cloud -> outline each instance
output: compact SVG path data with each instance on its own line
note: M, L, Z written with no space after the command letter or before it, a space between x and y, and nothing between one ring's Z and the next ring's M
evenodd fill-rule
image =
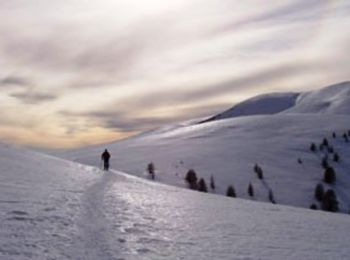
M42 93L30 91L27 92L23 92L13 93L9 95L21 101L22 103L29 104L33 105L41 103L46 102L52 101L58 98L58 96L53 94Z
M0 87L5 86L26 86L30 84L27 80L21 77L15 76L6 76L8 77L0 78Z

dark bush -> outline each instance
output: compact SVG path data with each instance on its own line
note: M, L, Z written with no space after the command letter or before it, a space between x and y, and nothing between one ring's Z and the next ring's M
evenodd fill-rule
M336 138L336 133L334 131L332 134L333 139L334 138Z
M236 197L236 193L234 188L231 184L227 189L226 196L231 197Z
M324 194L324 188L322 184L321 183L317 184L317 185L315 189L314 195L315 197L318 201L322 201Z
M324 138L322 142L323 146L328 147L329 143L327 138Z
M310 207L310 209L315 210L319 209L318 208L316 204L312 204Z
M207 186L205 180L202 178L201 178L198 183L198 191L203 192L208 192Z
M276 203L273 192L270 188L268 197L271 203L276 204Z
M340 158L338 153L334 153L333 157L333 161L335 162L339 162L340 160Z
M216 187L215 182L213 175L211 175L210 182L210 186L212 190L215 190Z
M265 178L263 176L263 171L261 167L257 164L255 164L254 169L255 173L256 173L258 178L261 179Z
M147 167L147 171L153 180L155 179L155 168L153 162L149 163Z
M187 173L185 179L186 181L189 185L190 189L192 189L196 190L198 188L197 181L197 176L196 172L192 169L190 169Z
M329 189L324 195L322 202L322 209L326 211L334 212L338 212L339 210L338 201L335 192L331 189Z
M248 194L250 197L254 197L254 189L252 184L250 183L249 182L248 190Z
M312 152L316 152L317 151L317 147L316 147L315 143L311 143L310 148L310 149Z
M321 166L325 169L329 168L328 157L329 156L326 156L322 159Z
M330 184L331 184L335 183L336 179L336 175L334 169L332 167L328 167L325 171L324 176L324 182Z

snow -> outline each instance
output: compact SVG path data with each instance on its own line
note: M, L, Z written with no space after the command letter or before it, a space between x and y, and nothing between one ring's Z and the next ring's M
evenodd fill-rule
M251 200L247 193L248 184L252 182L256 195L254 200L268 202L268 191L272 190L278 204L282 204L309 208L312 203L319 204L314 198L314 190L317 184L322 182L324 171L320 164L323 153L312 153L309 149L311 142L320 143L324 137L327 137L341 157L340 163L331 163L337 173L337 181L335 185L324 185L328 189L334 189L338 197L341 212L348 213L350 208L350 177L349 173L350 165L350 143L345 143L341 135L350 129L350 113L344 114L340 113L338 104L350 104L348 100L349 83L344 83L320 90L300 95L296 102L295 109L308 102L310 110L303 113L292 113L292 108L272 115L256 115L235 117L198 124L188 122L145 133L139 136L122 141L60 152L59 156L86 164L98 166L100 153L107 147L112 153L112 168L124 171L139 177L147 178L146 167L148 163L153 162L156 168L156 181L180 187L187 188L184 179L186 172L193 167L199 176L205 178L208 184L211 174L215 179L217 188L215 194L225 194L228 185L234 184L238 197ZM312 110L311 107L317 107L320 99L327 100L332 100L332 110ZM257 162L264 171L264 181L259 180L252 169ZM275 100L276 94L257 99L260 108L260 100ZM283 100L292 94L280 95ZM331 137L333 132L337 133L336 140ZM279 105L275 111L282 110ZM298 163L299 157L303 163ZM250 105L255 102L249 101ZM251 111L255 110L253 105Z
M203 122L207 122L229 118L244 116L257 115L262 115L275 114L286 110L294 106L297 99L299 95L298 93L274 93L272 94L268 94L260 95L256 97L249 99L243 102L236 105L230 109L203 121Z
M59 159L20 148L0 144L0 219L0 258L8 260L45 259L105 260L118 259L284 259L347 259L350 252L347 241L350 224L350 218L346 215L329 213L229 198L191 191L144 180L117 171L103 172L97 168Z

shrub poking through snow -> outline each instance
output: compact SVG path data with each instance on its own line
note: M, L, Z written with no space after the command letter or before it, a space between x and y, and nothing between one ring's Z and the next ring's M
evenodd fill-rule
M334 153L334 149L333 146L328 146L327 151L329 152L327 153L333 154Z
M344 132L343 137L345 141L345 142L349 142L348 136L346 132L345 134Z
M210 182L210 186L212 190L215 190L216 187L215 182L213 175L211 175Z
M336 138L337 137L335 132L333 132L332 135L333 138Z
M319 209L318 208L317 205L313 203L310 207L310 209L315 210Z
M261 179L263 179L263 171L261 167L257 164L255 164L254 168L254 172L256 173L258 178Z
M301 158L298 158L298 163L300 164L304 163L303 162Z
M339 162L340 161L340 157L338 153L334 153L333 157L333 161L335 162Z
M323 146L328 147L329 143L327 138L324 138L322 142Z
M328 157L329 156L326 156L322 159L321 166L325 169L329 168Z
M336 175L334 169L332 167L329 167L325 170L324 175L324 182L330 184L331 184L335 183L336 179Z
M195 190L197 190L198 187L197 182L197 176L196 172L192 169L190 169L187 173L185 179L188 184L189 184L189 188Z
M226 196L231 197L236 197L236 193L234 188L231 184L230 187L229 185L226 192Z
M314 195L317 200L321 202L323 200L324 192L324 188L322 184L321 183L317 184L317 185L315 189Z
M311 143L310 147L310 151L315 152L317 151L317 148L315 143Z
M270 189L269 192L268 197L270 201L272 204L276 204L276 203L272 189Z
M202 178L201 178L198 183L198 191L203 192L208 192L207 186L205 180Z
M334 212L338 212L339 210L338 201L335 192L331 189L329 189L324 195L322 202L322 209L326 211Z
M155 167L152 161L151 163L149 163L147 167L147 171L151 177L153 181L155 178Z
M252 184L250 183L249 182L248 191L247 189L248 194L250 197L254 197L254 189Z

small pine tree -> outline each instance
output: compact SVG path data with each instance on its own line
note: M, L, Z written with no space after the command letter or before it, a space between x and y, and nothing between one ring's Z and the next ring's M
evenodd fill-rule
M316 185L318 186L316 186L314 195L315 197L318 201L322 201L324 194L324 188L322 184L320 183L318 184Z
M198 183L198 191L203 192L208 192L207 186L205 180L202 178L201 178Z
M349 142L348 136L346 132L345 134L344 132L343 137L345 141L345 142Z
M254 166L254 170L257 175L257 176L259 179L263 179L264 178L263 175L263 171L261 167L257 164Z
M334 212L338 212L339 210L339 205L336 194L335 193L332 189L329 189L324 195L322 202L322 209L326 211Z
M325 156L322 160L321 166L325 169L329 168L328 157L329 156Z
M198 186L197 185L197 176L196 172L192 169L190 169L187 173L185 179L186 181L189 185L190 189L196 190Z
M340 157L338 153L334 153L333 157L333 161L335 162L339 162L340 161Z
M249 182L248 190L248 194L250 197L254 197L254 189L252 184L250 183Z
M333 154L334 153L334 149L333 146L328 146L327 151L329 152L327 153Z
M310 209L315 210L319 209L318 208L316 204L312 204L310 207Z
M329 167L325 170L324 175L324 182L330 184L331 184L335 183L336 179L336 175L334 169L332 167Z
M316 147L315 143L311 143L310 148L310 149L312 152L316 152L317 151L317 147Z
M230 186L228 186L226 194L226 196L231 197L236 197L236 193L234 188L231 184Z
M336 138L336 133L334 131L332 134L333 139L334 138Z
M304 162L300 159L302 158L298 158L298 163L301 164Z
M216 187L215 182L213 175L211 175L210 182L210 186L212 190L215 190Z
M319 150L322 151L324 150L324 145L321 143L319 146Z
M268 197L270 201L272 204L276 204L276 203L273 192L270 188L269 192Z
M155 178L155 168L153 162L152 162L148 164L147 169L148 172L152 179L153 181Z
M324 145L322 146L328 147L329 143L327 138L324 138L322 144Z

